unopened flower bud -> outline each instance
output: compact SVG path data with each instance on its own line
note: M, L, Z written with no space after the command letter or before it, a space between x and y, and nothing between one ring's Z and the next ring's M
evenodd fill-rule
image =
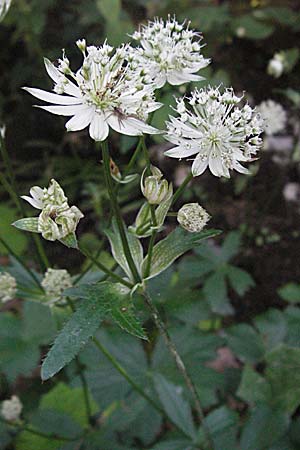
M184 205L178 212L177 219L180 225L185 229L190 232L200 232L205 226L210 219L210 215L206 211L206 210L197 203L190 203Z
M0 301L4 303L11 300L15 297L17 289L17 286L15 278L5 271L4 273L0 273Z
M4 419L11 422L15 421L19 419L22 411L23 406L20 400L17 396L13 395L11 399L3 401L1 410L1 414Z
M169 186L167 180L162 179L162 174L160 170L155 166L151 166L152 175L145 178L144 182L142 177L141 189L143 194L146 198L150 204L160 204L164 200L168 193Z
M84 53L86 49L86 40L84 39L80 39L76 41L76 44L79 49L80 50Z

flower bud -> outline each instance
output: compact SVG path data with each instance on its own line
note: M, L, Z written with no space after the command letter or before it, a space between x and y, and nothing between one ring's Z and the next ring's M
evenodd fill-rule
M206 211L206 210L197 203L190 203L184 205L178 212L177 219L180 225L185 229L190 232L200 232L205 226L210 219L210 215Z
M4 303L11 300L15 297L17 289L17 286L15 278L5 271L4 273L0 273L0 300Z
M169 186L167 180L162 179L162 174L160 170L155 166L151 166L151 170L152 174L151 176L147 176L146 178L142 177L141 189L143 194L146 198L150 204L160 204L166 197L168 193Z
M23 406L20 400L17 396L13 395L11 399L3 401L1 410L1 414L4 419L12 422L17 420L21 417L20 416Z

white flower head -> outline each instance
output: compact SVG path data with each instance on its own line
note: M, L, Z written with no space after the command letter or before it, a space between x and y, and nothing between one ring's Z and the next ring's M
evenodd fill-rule
M19 419L23 408L23 406L18 396L13 395L10 400L6 400L2 402L1 413L2 416L5 420L13 422Z
M16 279L8 273L7 272L4 272L0 273L0 301L3 303L7 302L11 300L15 297L17 290L17 286Z
M286 62L285 61L285 56L283 52L279 52L275 53L271 60L269 62L267 68L267 73L275 78L279 78L282 74L284 71Z
M210 215L208 214L206 210L197 203L189 203L180 208L178 212L177 219L180 225L185 229L190 232L200 232L205 227L207 223L210 219Z
M149 21L147 25L141 26L139 30L134 33L131 37L140 43L140 47L131 50L130 55L134 63L140 67L148 67L151 76L154 80L156 88L160 88L167 82L173 85L178 85L192 81L198 81L204 78L194 74L209 64L210 60L203 57L200 51L202 47L200 44L202 38L199 33L189 29L189 24L180 24L173 18L168 17L165 22L158 18L153 21Z
M54 304L58 300L59 300L64 290L73 286L72 279L70 275L67 270L63 269L56 269L48 268L42 281L41 284L44 289L47 296L52 297L52 299L48 304Z
M265 126L265 130L266 135L273 135L282 131L285 129L287 122L287 114L284 108L278 103L270 99L262 102L257 108L257 109L261 116L264 120Z
M54 179L52 179L48 188L41 188L37 186L33 187L30 191L32 197L26 196L22 196L22 198L30 203L35 208L42 210L38 218L38 227L37 231L41 233L44 238L51 241L60 240L64 238L70 234L75 232L80 219L84 216L80 210L75 206L69 206L67 197L66 197L62 188Z
M57 67L45 58L45 66L48 74L55 84L53 93L34 88L23 88L36 97L53 105L38 107L54 114L73 117L66 124L67 131L78 131L89 127L89 135L96 141L102 141L106 139L109 132L109 127L120 133L132 136L142 135L144 133L154 134L159 131L145 123L149 113L161 107L160 103L155 102L154 97L153 83L146 69L134 67L127 59L129 51L129 45L124 45L115 49L106 43L99 47L87 46L84 39L76 42L83 54L83 64L75 74L70 68L69 61L64 54Z
M263 130L263 124L261 119L249 105L238 106L242 98L236 96L232 88L226 89L223 93L217 88L209 87L193 91L191 97L177 100L177 109L178 117L170 116L170 120L167 125L166 139L176 146L164 153L168 156L181 159L196 155L192 165L192 172L193 176L201 175L208 166L213 175L218 176L230 177L230 170L235 170L241 173L250 173L241 163L253 161L253 157L262 145L259 135Z
M7 13L11 5L12 0L0 0L0 21L2 21Z

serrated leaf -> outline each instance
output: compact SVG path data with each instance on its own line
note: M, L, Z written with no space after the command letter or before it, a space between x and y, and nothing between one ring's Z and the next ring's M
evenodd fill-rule
M282 312L277 309L269 309L269 310L255 318L254 321L256 327L259 331L262 337L265 346L268 351L274 348L284 341L288 331L287 320L285 316Z
M124 252L121 238L115 221L113 219L112 224L113 230L107 229L105 232L110 242L112 252L113 256L116 261L121 267L130 279L132 279L132 273L130 269ZM131 253L139 274L141 274L141 266L143 259L143 248L138 238L133 234L128 232L126 228L124 227Z
M197 233L190 233L178 227L166 237L154 246L151 262L151 268L149 277L146 279L149 279L159 274L168 268L176 259L189 250L201 244L204 239L211 238L221 233L217 230L208 230ZM148 256L147 255L142 264L142 271L144 274L147 267Z
M59 240L60 242L69 248L79 249L78 248L78 244L76 236L74 232L67 235L67 236Z
M63 328L57 337L52 347L42 365L41 376L44 381L54 376L59 371L75 357L81 349L95 333L106 316L110 307L114 302L118 302L120 298L120 290L119 285L107 282L103 282L91 287L80 287L81 292L86 292L84 299L80 304L77 310Z
M25 218L18 220L11 224L15 227L21 230L32 232L39 233L38 228L38 218L36 217L33 217L29 218Z
M272 398L272 391L271 386L266 379L255 371L250 365L246 365L243 370L241 382L237 392L237 395L251 405L259 403L265 404L270 402Z
M194 427L193 420L190 407L188 403L182 396L181 392L181 388L166 380L163 376L159 374L154 374L154 380L155 388L158 394L160 400L167 414L172 421L188 436L194 438L196 433Z
M205 421L206 426L209 431L212 440L214 444L214 449L231 450L238 450L237 441L238 425L239 417L237 413L231 410L227 406L223 406L216 409L210 413L206 416ZM198 443L203 445L203 449L207 440L206 433L205 435L204 431L202 426L199 431L199 437L197 440Z
M221 253L219 257L219 259L223 262L229 262L239 251L241 243L241 233L238 231L233 231L229 233L228 233L222 245L221 249Z
M226 269L226 273L229 279L230 283L232 287L236 292L239 296L243 296L250 288L255 286L255 283L253 279L250 274L240 268L229 265Z
M254 328L247 324L239 324L231 327L226 330L226 336L228 345L235 354L241 361L245 362L256 363L262 360L265 352L263 342L261 337Z
M203 289L204 294L213 312L224 316L229 315L233 315L234 311L227 296L227 289L225 279L225 275L222 270L218 270L207 278L204 284Z
M282 299L288 302L293 303L300 303L300 284L290 282L278 289L278 293Z

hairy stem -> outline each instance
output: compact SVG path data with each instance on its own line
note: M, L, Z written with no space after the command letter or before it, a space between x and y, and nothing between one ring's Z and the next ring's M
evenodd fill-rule
M132 256L129 246L123 222L119 205L117 200L116 193L113 186L110 170L110 157L108 148L106 140L101 143L103 160L104 164L105 177L108 193L111 201L112 207L115 217L123 247L124 253L126 258L134 280L138 284L141 280L141 279Z
M144 291L143 295L146 303L150 311L155 323L157 327L160 331L163 337L167 347L169 351L173 357L179 370L184 378L186 385L190 392L194 400L195 407L200 422L201 422L206 435L207 440L211 446L211 450L213 450L214 446L209 431L205 425L204 419L205 417L201 404L198 392L194 384L178 351L167 330L165 325L160 317L159 312L156 307L147 291Z

